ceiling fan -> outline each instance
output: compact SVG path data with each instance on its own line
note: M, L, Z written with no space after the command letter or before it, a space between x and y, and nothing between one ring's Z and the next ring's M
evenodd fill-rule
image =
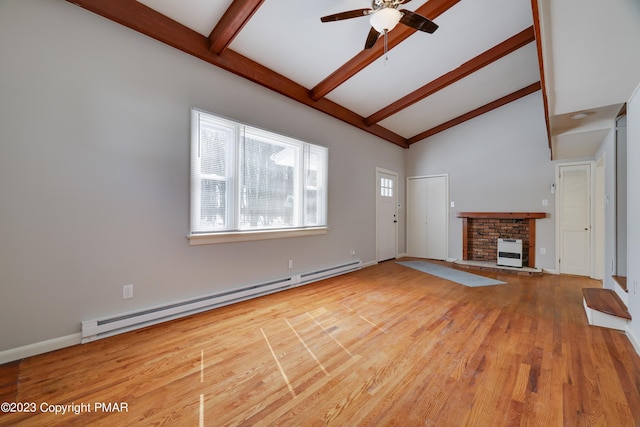
M370 15L370 23L372 27L367 37L365 44L365 49L372 48L380 35L385 35L395 27L399 22L417 30L429 33L435 32L438 27L434 22L414 12L404 9L398 9L399 5L407 3L412 0L372 0L372 8L352 10L325 16L321 18L321 22L330 22L353 18Z

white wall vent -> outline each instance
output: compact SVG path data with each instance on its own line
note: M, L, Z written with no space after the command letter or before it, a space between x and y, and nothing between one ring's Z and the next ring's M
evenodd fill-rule
M509 239L499 238L497 242L497 265L502 266L523 267L523 243L521 239Z

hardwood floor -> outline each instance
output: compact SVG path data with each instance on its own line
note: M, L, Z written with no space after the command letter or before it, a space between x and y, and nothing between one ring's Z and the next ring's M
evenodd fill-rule
M536 426L640 426L640 359L623 333L588 325L582 306L581 288L599 286L599 282L579 277L546 275L535 277L483 272L508 284L473 289L431 276L390 261L349 274L153 327L27 359L0 367L0 402L35 403L36 413L0 414L0 425L50 426L55 425L258 425L306 426L310 425L491 426L531 425ZM64 415L44 411L57 408L68 410Z

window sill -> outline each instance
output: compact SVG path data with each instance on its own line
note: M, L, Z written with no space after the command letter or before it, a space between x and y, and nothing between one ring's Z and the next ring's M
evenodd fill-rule
M328 234L328 227L322 227L304 228L281 230L268 230L237 232L228 232L205 234L192 234L187 237L191 246L198 245L218 244L223 243L252 241L287 238L323 235Z

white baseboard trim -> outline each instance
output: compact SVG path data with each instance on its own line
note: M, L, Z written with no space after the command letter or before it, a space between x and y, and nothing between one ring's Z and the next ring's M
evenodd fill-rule
M34 343L23 346L0 351L0 364L7 363L79 344L97 339L97 332L94 339L92 335L83 335L85 328L82 332ZM134 323L118 329L114 329L116 332L110 335L124 332L127 327L131 326L128 330L133 330L143 326L140 325L163 323L168 320L215 308L219 306L242 301L264 295L264 292L251 294L242 295L238 292L238 296L235 300L223 301L219 301L219 304L213 303L209 306L204 305L182 312L174 312L170 313L166 316L161 316L154 319L149 318L139 323ZM345 274L348 270L341 270L335 274L331 274L326 270L320 270L319 272L306 274L304 278L300 275L293 276L282 282L287 284L287 288L294 286L298 286L340 274ZM360 260L353 260L355 261L340 267L353 266L357 266L357 269L377 264L376 260L363 265ZM267 293L277 292L279 289L274 288ZM85 323L95 323L98 321L92 321L88 322L82 322L83 328ZM112 332L110 331L103 331L102 335L106 337L105 333ZM211 296L211 298L216 298L219 296ZM167 310L175 308L170 306Z
M81 333L77 333L31 344L7 350L0 351L0 364L2 364L18 360L71 346L81 343Z
M543 273L548 274L552 274L556 275L558 274L556 270L557 269L550 269L542 268Z
M628 325L625 332L629 340L633 346L637 354L640 356L640 342L635 336L632 332Z
M362 264L362 268L373 266L378 264L378 262L376 261L370 261Z
M458 258L447 258L446 261L452 263L458 260L456 259Z

